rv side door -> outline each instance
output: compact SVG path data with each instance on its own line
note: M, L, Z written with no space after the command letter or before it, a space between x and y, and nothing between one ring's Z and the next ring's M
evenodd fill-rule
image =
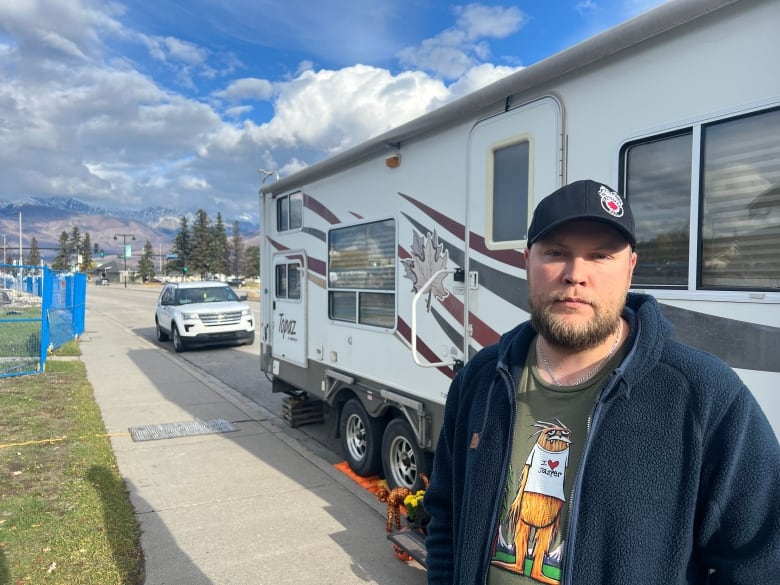
M286 251L282 254L278 254L273 257L272 335L272 357L284 360L306 367L307 324L306 295L306 254L302 251Z
M563 173L563 127L562 107L557 99L547 96L477 122L471 131L468 148L469 163L467 204L469 223L465 281L469 339L463 354L472 355L481 348L498 341L499 336L527 318L528 305L523 253L536 195L549 193L560 186Z

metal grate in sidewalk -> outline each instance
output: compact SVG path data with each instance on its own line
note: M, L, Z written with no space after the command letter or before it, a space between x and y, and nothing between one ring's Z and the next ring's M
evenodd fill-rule
M128 429L134 442L165 439L210 434L231 432L238 430L231 423L223 419L214 419L205 421L200 420L139 426L131 427Z

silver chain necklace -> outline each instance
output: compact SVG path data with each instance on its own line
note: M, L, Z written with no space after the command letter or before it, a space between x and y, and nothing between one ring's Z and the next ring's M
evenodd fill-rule
M621 318L619 324L618 331L615 339L608 353L593 366L588 372L571 384L573 386L581 384L594 376L604 364L614 353L617 347L622 334L623 323ZM537 341L536 345L537 351L541 357L547 371L555 385L563 386L560 380L556 377L544 352L539 341L540 337L537 337Z

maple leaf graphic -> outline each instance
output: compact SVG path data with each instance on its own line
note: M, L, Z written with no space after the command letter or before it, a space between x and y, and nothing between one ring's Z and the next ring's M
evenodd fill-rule
M412 291L416 293L438 270L446 269L449 256L443 245L439 243L435 228L433 234L429 233L424 237L413 229L412 257L401 260L405 269L404 277L408 278L413 282ZM428 290L428 296L426 302L426 310L430 312L432 296L441 302L448 297L450 293L445 287L443 282L447 274L441 274L434 281Z

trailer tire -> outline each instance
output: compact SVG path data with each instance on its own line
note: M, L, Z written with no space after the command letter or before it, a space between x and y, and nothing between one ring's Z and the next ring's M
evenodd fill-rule
M379 421L369 416L361 403L358 399L354 398L346 402L342 409L340 417L340 439L343 452L352 471L363 477L368 477L376 474L380 469L381 462L380 451L382 443L382 429Z
M385 429L382 442L382 464L385 477L390 489L397 487L404 487L414 492L425 488L425 482L421 476L429 477L428 459L423 449L419 446L411 427L407 421L400 418L395 418L390 421Z

